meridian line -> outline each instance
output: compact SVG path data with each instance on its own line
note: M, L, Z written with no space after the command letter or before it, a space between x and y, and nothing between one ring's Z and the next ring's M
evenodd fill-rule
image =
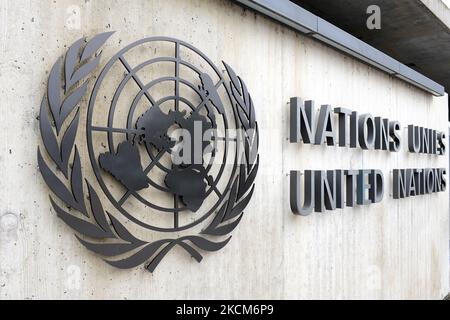
M144 173L147 174L153 168L157 161L159 161L166 151L165 149L159 152L153 161L144 169ZM123 203L127 200L129 196L135 193L134 191L128 190L127 191L121 198L118 202L119 205L123 205Z
M144 87L144 85L137 75L135 74L137 73L132 72L132 68L123 56L120 56L119 59L129 74L131 74L131 75L133 79L140 88L142 91ZM145 94L145 95L152 105L156 104L155 103L155 101L148 92L146 89Z
M179 93L180 85L179 77L180 75L180 45L178 41L177 41L175 45L175 80L175 111L179 111L179 97L180 91Z
M179 100L180 100L179 96L180 92L179 93L180 87L179 75L180 69L180 43L177 41L175 44L175 95L175 112L179 111ZM178 228L179 224L178 203L178 197L175 193L174 196L174 228ZM172 167L173 169L173 164Z

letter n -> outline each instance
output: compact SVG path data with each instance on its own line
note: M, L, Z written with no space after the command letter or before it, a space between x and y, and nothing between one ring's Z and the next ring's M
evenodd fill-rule
M302 141L305 143L312 143L313 139L314 123L313 125L314 117L314 101L306 101L304 105L300 98L296 97L292 97L290 100L290 143L296 143Z

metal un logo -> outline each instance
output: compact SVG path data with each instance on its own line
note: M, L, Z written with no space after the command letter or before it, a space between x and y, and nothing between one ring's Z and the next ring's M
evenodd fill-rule
M118 268L131 268L144 263L151 273L171 249L179 245L199 263L202 259L201 251L218 251L230 241L231 233L239 223L252 195L259 162L258 149L258 130L253 102L245 84L225 62L222 71L196 48L181 40L165 37L152 37L139 40L123 48L108 61L98 75L90 93L89 78L94 77L102 55L99 51L113 32L97 34L89 42L83 37L69 47L64 57L60 57L53 66L49 75L47 91L42 100L39 119L42 144L38 149L38 163L41 174L52 193L50 197L51 204L58 217L76 232L76 238L88 249L100 255L109 264ZM78 130L84 125L86 131Z

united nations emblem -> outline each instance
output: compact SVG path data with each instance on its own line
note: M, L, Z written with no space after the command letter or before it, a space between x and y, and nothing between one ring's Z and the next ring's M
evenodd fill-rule
M179 246L200 263L203 251L218 251L230 241L231 233L239 223L252 195L259 162L258 149L258 130L252 99L243 80L224 62L222 71L198 49L183 41L166 37L152 37L139 40L123 48L108 61L98 75L90 93L89 79L96 74L102 55L100 49L113 33L96 34L89 42L84 37L71 45L64 56L56 61L49 75L47 91L42 100L39 119L42 143L38 150L38 163L41 174L52 193L50 197L51 204L58 217L75 231L77 239L88 249L102 256L107 263L118 268L131 268L145 263L151 273L173 247ZM85 121L85 135L80 129Z

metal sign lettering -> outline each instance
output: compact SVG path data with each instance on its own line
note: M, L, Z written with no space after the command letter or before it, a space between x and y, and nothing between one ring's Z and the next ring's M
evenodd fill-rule
M399 152L401 144L399 131L401 127L399 122L380 117L374 117L370 114L361 114L346 108L337 107L333 110L336 117L337 126L334 125L331 106L325 104L320 107L317 119L313 100L303 101L298 97L291 97L290 102L290 142L340 147L359 148L363 150L383 150L391 152ZM305 170L303 174L297 170L290 170L290 202L291 210L294 214L306 216L314 212L322 212L360 205L367 205L381 202L384 196L384 176L382 171L377 169L343 170ZM445 191L446 187L446 168L417 168L413 169L394 169L392 176L392 198L397 199ZM408 125L408 152L415 153L441 155L445 154L445 133L433 129L412 125Z

